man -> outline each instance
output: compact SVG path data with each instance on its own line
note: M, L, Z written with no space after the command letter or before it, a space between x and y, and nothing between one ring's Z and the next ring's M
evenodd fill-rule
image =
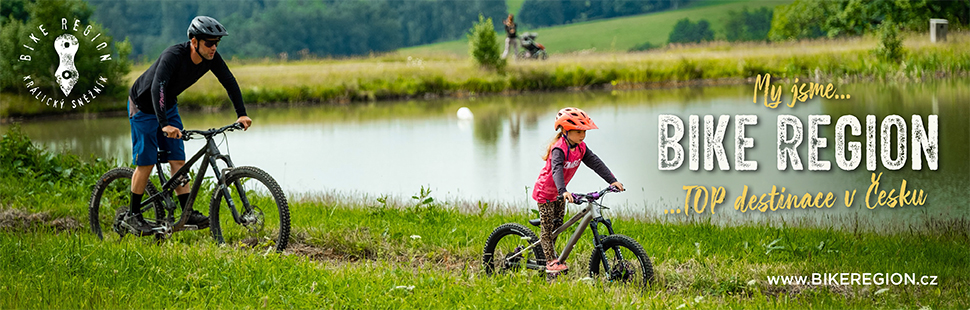
M133 164L137 166L132 178L131 191L131 205L126 223L142 235L152 234L152 227L144 219L140 211L140 205L152 168L158 161L158 149L168 151L168 161L173 174L185 164L185 154L181 131L183 127L177 106L177 96L203 76L207 71L212 71L226 90L233 105L238 118L236 122L241 123L247 130L252 121L246 113L240 90L234 77L216 49L222 37L228 35L224 26L211 17L199 16L193 19L187 31L189 41L171 46L165 50L151 67L136 80L130 90L128 106L133 146ZM208 218L197 211L184 208L189 195L188 185L176 188L179 203L184 212L189 212L187 224L203 228L208 227Z

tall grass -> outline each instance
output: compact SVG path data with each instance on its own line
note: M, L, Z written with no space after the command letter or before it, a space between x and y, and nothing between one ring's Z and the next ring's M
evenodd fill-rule
M643 290L587 279L584 270L591 248L587 234L568 263L574 270L550 285L539 272L525 271L497 277L485 276L479 265L485 239L494 227L506 222L523 222L534 215L526 210L432 200L433 194L424 190L411 199L359 199L343 196L289 193L294 241L283 255L239 244L214 245L208 231L182 232L159 244L151 238L127 238L119 242L101 242L85 227L66 228L47 225L6 225L11 221L37 221L36 217L11 215L25 212L1 212L0 227L0 308L479 308L589 307L596 308L839 308L964 308L970 304L966 291L970 284L970 238L966 219L939 224L955 229L931 229L920 227L885 233L762 223L720 226L703 219L685 221L627 216L613 218L617 231L639 240L650 256L656 268L656 282ZM87 196L94 181L83 178L59 183L50 179L63 177L65 166L82 176L97 175L103 164L90 164L30 146L29 140L12 128L0 142L4 159L19 153L20 165L0 160L0 203L4 207L85 221ZM814 272L903 273L938 276L937 286L858 286L769 285L767 276L808 275ZM61 173L46 166L61 163Z

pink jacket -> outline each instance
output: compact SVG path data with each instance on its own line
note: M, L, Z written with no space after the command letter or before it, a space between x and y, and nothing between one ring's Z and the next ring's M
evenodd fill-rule
M550 156L546 161L544 168L542 169L534 187L532 198L538 202L543 203L556 200L559 193L554 181L553 176L552 158ZM586 152L586 146L585 142L581 142L574 151L570 151L567 143L565 137L561 137L554 145L553 148L559 148L565 155L565 161L562 168L565 182L567 185L578 169Z

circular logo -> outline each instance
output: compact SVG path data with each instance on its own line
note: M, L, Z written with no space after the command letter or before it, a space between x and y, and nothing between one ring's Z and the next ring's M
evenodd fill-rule
M58 108L76 108L89 103L105 91L108 80L97 72L80 72L76 60L102 67L105 63L113 60L107 39L99 32L95 32L92 25L82 26L79 19L60 18L59 23L42 23L30 32L25 40L18 58L19 62L35 63L39 66L23 66L35 72L24 72L22 81L29 94L41 103ZM51 72L45 72L36 68L45 66L50 61L50 67L57 67ZM60 91L49 91L40 86L55 84ZM84 89L75 89L79 85L84 85Z

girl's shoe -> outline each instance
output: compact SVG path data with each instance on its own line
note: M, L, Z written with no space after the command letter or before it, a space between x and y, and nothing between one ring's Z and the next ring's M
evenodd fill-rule
M545 270L548 273L557 273L568 270L568 268L565 264L561 263L558 259L555 259L548 262L547 262Z

